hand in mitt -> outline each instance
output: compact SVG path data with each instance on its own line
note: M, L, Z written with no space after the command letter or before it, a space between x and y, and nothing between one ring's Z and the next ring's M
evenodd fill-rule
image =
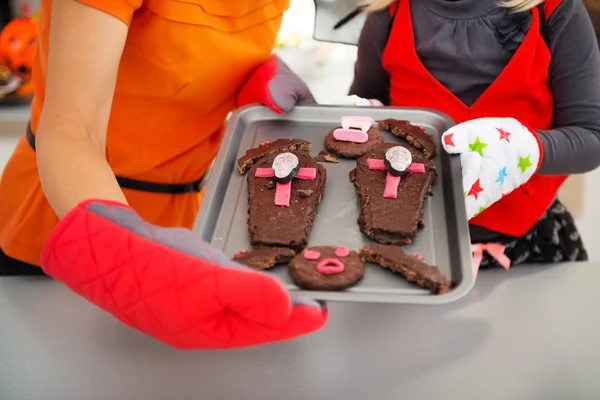
M223 254L202 241L187 228L162 228L146 223L129 207L118 203L102 201L88 201L81 204L67 214L54 229L45 245L42 256L42 266L45 272L94 304L107 311L126 324L175 347L183 349L209 349L242 347L289 339L317 330L325 324L327 313L314 301L293 299L279 281L267 274L251 270L230 260Z
M252 74L247 82L242 88L236 100L236 106L239 107L247 105L260 103L277 113L282 114L290 111L297 105L306 105L317 104L306 83L293 72L290 69L279 57L273 55L270 60L258 67Z
M539 167L542 159L543 153L540 141L534 131L512 118L481 118L459 124L445 132L442 137L442 143L445 150L452 154L460 154L463 178L463 187L468 219L472 218L503 197L529 180Z

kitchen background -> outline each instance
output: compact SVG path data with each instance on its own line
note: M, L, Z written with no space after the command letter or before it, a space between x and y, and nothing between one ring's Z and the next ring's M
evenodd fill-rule
M352 79L353 67L356 56L356 47L349 45L321 42L312 39L315 23L315 3L309 0L291 0L291 6L284 18L277 44L277 52L299 76L306 81L318 102L322 104L331 104L346 94ZM593 246L595 235L600 234L600 209L597 205L600 199L600 185L592 183L600 181L600 169L586 175L570 177L560 192L560 198L568 206L575 216L579 228L586 242L591 259L600 261L600 246ZM4 166L17 141L21 136L28 117L27 106L0 106L0 169ZM0 25L6 17L6 10L10 7L14 16L25 5L30 7L31 12L35 12L38 0L0 0ZM339 3L345 8L351 10L359 0L319 0L320 7L330 7L335 3Z

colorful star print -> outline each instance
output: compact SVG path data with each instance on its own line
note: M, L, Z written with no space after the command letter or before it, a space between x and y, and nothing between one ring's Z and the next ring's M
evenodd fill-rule
M452 140L454 134L448 134L444 136L444 142L446 146L450 146L455 147L455 145Z
M510 142L509 136L512 134L509 132L505 131L501 128L496 128L500 135L499 141L500 140L506 140L509 144Z
M477 216L478 215L486 209L486 207L484 206L480 206L479 210L477 212L474 216Z
M468 193L468 197L469 196L473 195L476 200L478 199L479 192L480 194L483 190L483 189L480 185L480 179L477 179L476 181L471 187Z
M476 137L476 139L474 143L470 144L469 145L470 150L478 153L483 157L483 149L488 146L486 143L481 142L479 137Z
M533 165L530 160L530 155L526 156L528 157L519 157L518 168L521 169L522 173L525 173L526 170Z
M506 166L499 170L499 171L497 179L495 182L502 184L504 184L504 181L507 175L507 168Z

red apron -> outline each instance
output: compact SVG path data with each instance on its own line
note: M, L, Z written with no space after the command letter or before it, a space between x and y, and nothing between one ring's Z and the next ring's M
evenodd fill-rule
M553 114L553 97L548 85L548 73L551 55L540 33L540 17L537 9L532 9L533 17L529 31L519 48L498 77L472 106L468 107L430 74L418 58L414 44L414 35L409 0L403 0L398 7L397 13L383 57L383 66L390 74L390 97L392 106L428 108L441 111L449 115L457 124L469 120L486 117L512 117L534 129L548 129L551 125ZM535 174L529 181L506 196L469 221L472 224L516 237L522 236L539 220L550 205L567 176L543 176ZM547 0L544 4L546 19L554 11L560 0ZM391 8L393 13L396 3Z

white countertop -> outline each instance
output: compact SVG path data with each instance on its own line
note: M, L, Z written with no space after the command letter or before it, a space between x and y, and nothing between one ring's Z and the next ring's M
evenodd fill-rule
M594 400L600 399L600 347L597 339L600 328L599 263L548 266L518 266L507 272L503 270L481 271L474 289L462 300L443 306L408 306L340 303L330 304L330 319L324 330L296 341L236 351L186 352L174 350L123 325L53 281L41 278L0 278L0 400L281 400L416 400L429 399L492 400Z

